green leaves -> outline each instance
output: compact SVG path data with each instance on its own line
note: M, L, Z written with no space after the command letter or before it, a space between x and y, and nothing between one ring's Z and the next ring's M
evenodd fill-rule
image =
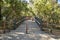
M26 16L24 15L27 14L29 9L28 10L27 4L28 3L24 1L24 2L20 0L1 0L0 3L1 9L0 7L1 11L1 15L6 17L6 24L8 24L4 27L7 28L8 27L13 29L13 24L14 26L13 22L17 23L16 22L12 20L21 21L20 17L21 19L22 16ZM1 23L0 27L2 25ZM23 14L23 13L24 13L25 14Z
M51 0L33 0L34 3L33 4L34 5L34 9L33 10L35 9L36 13L35 14L37 13L38 15L37 15L38 17L42 17L42 19L44 19L45 20L46 19L46 21L49 21L50 20L51 21L52 18L53 21L55 20L55 21L60 20L59 16L60 16L60 12L59 11L60 11L60 8L58 8L58 4L56 3L53 4L53 2ZM39 16L38 16L39 15Z

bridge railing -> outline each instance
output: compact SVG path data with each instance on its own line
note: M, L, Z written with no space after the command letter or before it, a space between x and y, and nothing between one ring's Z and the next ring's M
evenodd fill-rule
M40 27L41 30L47 32L55 34L55 33L60 34L60 32L59 32L60 31L60 24L52 24L52 23L45 22L43 21L37 17L35 17L35 21L38 25ZM59 30L58 29L59 29ZM55 31L56 31L56 32ZM55 33L54 33L55 32Z
M17 20L16 19L7 21L8 20L4 21L1 21L0 24L0 33L3 33L10 32L10 30L14 30L21 24L26 20L25 17L22 17Z

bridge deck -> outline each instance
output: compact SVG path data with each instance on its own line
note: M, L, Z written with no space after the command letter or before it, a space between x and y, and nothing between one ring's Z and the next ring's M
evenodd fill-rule
M10 32L11 33L3 34L0 38L0 39L5 40L53 40L53 38L49 35L41 31L37 24L35 22L30 20L27 20L23 22L17 29ZM28 27L27 31L28 29L28 34L26 34L26 26Z

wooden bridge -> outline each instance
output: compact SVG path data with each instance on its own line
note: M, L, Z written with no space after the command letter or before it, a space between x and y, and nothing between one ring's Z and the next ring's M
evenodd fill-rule
M26 20L20 25L19 26L16 30L12 30L11 32L7 33L1 35L0 38L2 40L60 40L60 39L56 39L54 38L55 36L51 34L47 33L46 34L43 30L42 32L41 30L37 24L36 24L35 20L31 21L33 20Z

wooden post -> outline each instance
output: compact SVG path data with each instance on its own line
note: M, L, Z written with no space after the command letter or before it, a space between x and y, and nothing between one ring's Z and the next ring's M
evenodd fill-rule
M28 34L28 30L27 23L26 24L26 34Z
M4 22L4 30L5 28L5 20Z
M4 26L4 32L5 34L5 29L6 25L5 20L3 24Z
M6 17L3 17L3 21L4 31L5 34L5 30L6 22Z

